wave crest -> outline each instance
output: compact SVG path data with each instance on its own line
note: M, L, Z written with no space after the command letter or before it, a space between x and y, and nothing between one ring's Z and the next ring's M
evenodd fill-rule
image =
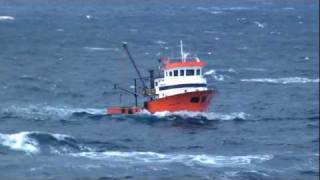
M70 116L74 114L81 113L85 113L95 115L104 115L106 110L105 109L89 108L74 108L66 106L57 107L49 106L37 105L17 106L13 105L3 109L2 111L7 114L11 114L19 116L42 117L61 117L59 118Z
M78 151L82 150L86 150L90 149L81 145L72 137L67 135L61 134L48 133L35 131L26 132L22 132L11 134L4 134L0 133L0 145L7 147L12 150L18 151L22 151L28 154L36 154L42 152L46 152L59 154L61 153Z
M271 159L274 157L271 155L256 155L234 156L216 156L204 154L197 154L199 155L191 154L167 154L152 152L131 152L109 151L104 152L90 152L72 153L71 155L75 157L83 157L96 160L105 160L118 161L122 162L123 161L129 163L180 163L191 166L196 164L201 165L223 167L227 166L230 167L237 166L246 165L250 164L254 162L260 163Z

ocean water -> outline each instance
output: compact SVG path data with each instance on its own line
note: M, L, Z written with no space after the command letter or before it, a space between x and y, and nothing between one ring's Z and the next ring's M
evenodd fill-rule
M223 179L255 179L319 179L319 47L318 0L288 0L279 2L275 0L214 0L158 1L64 1L42 1L38 0L18 1L0 0L0 179L30 180L63 179L81 180L148 179ZM106 116L105 112L108 106L133 104L133 97L123 94L121 101L118 91L114 90L112 83L118 83L127 89L133 86L132 80L136 75L120 44L125 40L143 75L147 77L149 68L157 68L159 57L166 55L178 56L180 39L184 41L185 51L195 54L207 63L205 71L209 87L218 91L211 104L208 113L179 112L175 113L162 112L153 115L146 112L129 116Z

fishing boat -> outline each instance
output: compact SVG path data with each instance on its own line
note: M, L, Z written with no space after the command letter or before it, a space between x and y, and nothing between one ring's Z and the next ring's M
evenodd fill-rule
M122 45L139 77L138 79L134 79L134 92L116 85L114 87L125 92L133 95L135 99L135 106L117 107L110 107L106 110L108 115L128 114L134 114L146 110L151 113L164 112L162 111L174 112L181 111L202 112L206 112L215 93L215 91L208 88L207 85L207 81L203 74L203 69L206 65L206 63L197 57L192 57L184 53L182 40L180 43L181 57L177 58L169 58L165 57L160 59L159 76L155 78L154 70L150 70L148 79L150 83L149 87L147 87L146 83L129 51L126 42ZM138 106L138 97L140 96L147 97L142 106ZM142 91L138 92L137 81L139 79L142 86Z

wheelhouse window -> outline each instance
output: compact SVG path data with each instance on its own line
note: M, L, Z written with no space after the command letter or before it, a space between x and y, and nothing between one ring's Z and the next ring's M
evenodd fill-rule
M196 75L200 75L201 73L200 74L200 69L196 69Z
M180 69L180 76L184 76L184 72L186 72L182 69L181 71Z
M174 76L178 76L178 70L174 70Z
M172 71L170 71L169 74L169 76L172 76Z
M189 76L193 76L194 74L194 69L187 69L186 71L186 75Z
M165 75L166 76L168 76L168 72L166 70Z

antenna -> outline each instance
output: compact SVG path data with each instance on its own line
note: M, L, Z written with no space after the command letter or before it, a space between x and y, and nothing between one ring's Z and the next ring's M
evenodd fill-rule
M185 62L185 59L183 49L183 44L182 40L180 40L180 44L181 56L182 62Z

